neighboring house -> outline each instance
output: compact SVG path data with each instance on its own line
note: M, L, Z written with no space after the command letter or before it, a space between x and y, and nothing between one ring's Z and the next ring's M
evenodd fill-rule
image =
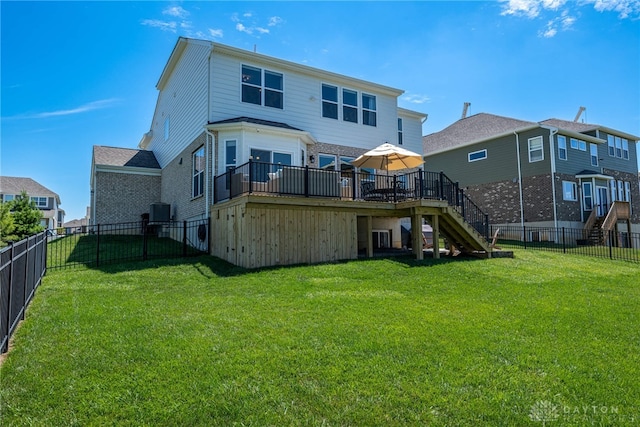
M161 169L152 151L100 146L93 146L90 187L91 192L89 217L92 225L140 221L142 216L149 213L150 204L160 202Z
M58 194L52 191L30 178L16 177L3 177L0 177L0 197L2 202L7 202L13 200L24 191L42 212L43 216L41 224L45 229L54 230L59 227L64 223L64 211L60 207L61 202Z
M443 130L424 137L425 168L429 170L441 170L455 178L466 192L489 216L492 224L519 224L529 226L581 228L593 226L593 222L608 215L615 202L630 211L630 215L612 219L624 219L631 223L632 231L640 232L640 198L638 182L637 143L640 137L603 126L555 119L533 122L481 113L457 121Z

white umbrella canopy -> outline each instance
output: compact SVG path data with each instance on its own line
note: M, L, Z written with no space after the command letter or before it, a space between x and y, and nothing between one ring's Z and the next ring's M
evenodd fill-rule
M418 167L424 163L422 155L388 143L384 143L360 156L351 162L355 167L361 167L372 168L384 171L405 169Z

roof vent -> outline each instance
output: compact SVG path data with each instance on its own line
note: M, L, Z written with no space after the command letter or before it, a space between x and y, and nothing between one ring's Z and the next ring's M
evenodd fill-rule
M466 118L468 110L471 104L470 102L464 102L463 107L461 118L462 119Z

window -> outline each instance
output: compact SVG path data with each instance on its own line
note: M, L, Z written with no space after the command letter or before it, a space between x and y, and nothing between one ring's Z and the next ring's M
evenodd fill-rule
M472 162L485 159L487 158L487 149L477 151L468 153L468 162Z
M398 145L402 145L403 143L403 123L402 118L398 118Z
M358 105L357 98L358 100L357 92L347 89L343 89L343 120L349 122L358 123Z
M609 180L609 188L611 196L612 202L616 201L617 200L616 193L617 195L616 186L616 182L615 180L611 180L610 182Z
M34 202L37 207L47 207L47 198L45 197L31 197L30 200Z
M246 65L242 65L242 102L250 103L274 108L283 109L283 74L267 70L264 70L264 80L262 69Z
M543 144L543 140L542 135L538 137L532 138L528 140L529 161L530 163L544 160Z
M557 140L558 138L558 158L561 160L567 160L567 152L566 137L561 135L558 135Z
M583 182L582 186L583 194L583 207L585 211L589 211L593 210L593 203L592 186L591 182Z
M618 200L623 201L625 201L624 186L624 185L623 181L619 180L617 181L618 193Z
M624 185L625 193L625 199L623 199L627 202L631 202L631 191L630 184L632 183L624 181Z
M170 122L169 117L167 117L164 122L164 141L167 141L169 138Z
M327 118L338 119L338 87L322 84L322 116Z
M193 153L192 166L192 174L193 178L192 185L192 197L194 198L203 195L204 191L205 163L204 146Z
M3 197L3 201L6 202L8 202L14 200L14 195L5 194Z
M351 163L351 162L356 159L352 157L341 156L340 159L340 165L341 177L346 178L350 178L353 176L353 172L355 168Z
M616 157L621 158L622 158L622 145L621 138L616 136L615 139Z
M368 95L363 93L362 96L363 121L363 125L377 126L376 109L376 97L372 95Z
M598 165L598 149L597 144L590 143L590 149L591 165L597 167Z
M572 138L570 140L570 145L572 149L578 149L578 141L579 140Z
M236 165L236 152L237 140L226 140L225 143L225 166L227 171L235 167Z
M572 149L576 149L582 151L586 151L586 142L584 141L572 138L571 137L570 144L570 145Z
M629 151L628 140L626 139L622 139L622 149L623 157L625 160L629 160Z
M614 136L610 135L607 136L608 146L608 150L609 156L615 157L615 140Z
M336 156L324 154L319 154L318 159L319 163L318 165L320 169L329 170L333 171L336 170Z
M577 187L575 182L568 181L564 181L562 182L563 194L563 200L572 201L577 201Z

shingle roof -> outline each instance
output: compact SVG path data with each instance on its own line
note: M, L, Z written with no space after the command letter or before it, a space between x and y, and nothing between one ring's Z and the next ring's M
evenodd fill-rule
M209 125L223 124L232 123L239 123L243 122L255 124L280 128L298 131L302 131L302 130L291 126L285 123L265 120L250 117L242 116L244 117L239 117L212 122L209 122Z
M93 155L95 164L107 166L123 166L157 169L161 168L153 152L152 151L133 149L112 147L100 146L94 146Z
M17 177L8 177L0 176L0 193L7 194L17 195L24 191L30 196L55 197L59 200L58 194L43 186L31 178Z
M474 141L478 141L502 134L537 125L537 123L484 113L479 113L459 120L441 131L423 137L423 145L424 153L427 154L468 143Z
M582 133L593 131L599 129L600 127L599 125L589 124L564 120L552 118L540 122L541 124L571 131Z

